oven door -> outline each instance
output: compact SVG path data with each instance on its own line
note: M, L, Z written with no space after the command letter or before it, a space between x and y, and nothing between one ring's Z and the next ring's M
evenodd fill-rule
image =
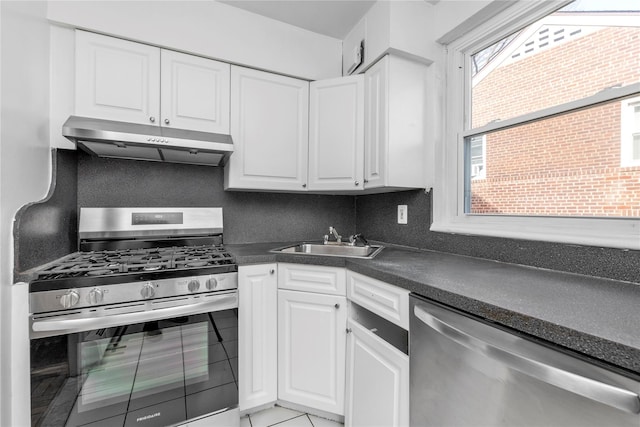
M123 323L123 319L139 319L140 312L93 318L33 318L32 329L38 337L31 340L31 417L33 426L165 426L181 424L187 420L232 410L237 412L238 402L237 371L237 294L227 294L218 305L221 309L215 310L217 300L208 301L206 312L189 313L206 304L181 305L178 310L160 309L146 314L150 320ZM66 323L70 327L63 333L55 333L64 329ZM91 325L80 332L81 324ZM161 317L171 313L182 313L169 317ZM235 307L229 303L229 297L235 301Z

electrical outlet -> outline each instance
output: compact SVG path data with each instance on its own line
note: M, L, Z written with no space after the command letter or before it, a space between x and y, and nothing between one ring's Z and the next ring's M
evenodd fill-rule
M407 205L398 205L397 212L397 220L398 224L407 224L407 213L408 215Z

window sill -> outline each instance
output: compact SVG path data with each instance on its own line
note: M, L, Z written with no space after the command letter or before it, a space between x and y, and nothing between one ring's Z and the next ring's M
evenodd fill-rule
M485 236L553 242L582 245L625 249L640 250L640 218L589 218L505 216L465 215L434 221L430 231Z

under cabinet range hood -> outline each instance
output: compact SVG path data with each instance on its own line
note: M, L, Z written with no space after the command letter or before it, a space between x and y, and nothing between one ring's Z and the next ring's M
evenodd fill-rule
M62 130L62 134L82 149L90 154L101 157L180 163L214 166L223 166L233 151L233 142L230 135L180 129L74 116L70 116L64 124Z

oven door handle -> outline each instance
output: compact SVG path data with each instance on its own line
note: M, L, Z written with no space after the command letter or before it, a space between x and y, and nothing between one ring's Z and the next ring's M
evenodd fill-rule
M53 335L71 333L144 322L165 319L173 317L197 314L235 308L238 306L238 297L236 292L229 294L208 297L206 302L197 303L165 308L160 308L121 314L111 314L104 316L74 318L70 316L63 318L35 319L32 323L32 331L36 333L43 333L47 335Z

